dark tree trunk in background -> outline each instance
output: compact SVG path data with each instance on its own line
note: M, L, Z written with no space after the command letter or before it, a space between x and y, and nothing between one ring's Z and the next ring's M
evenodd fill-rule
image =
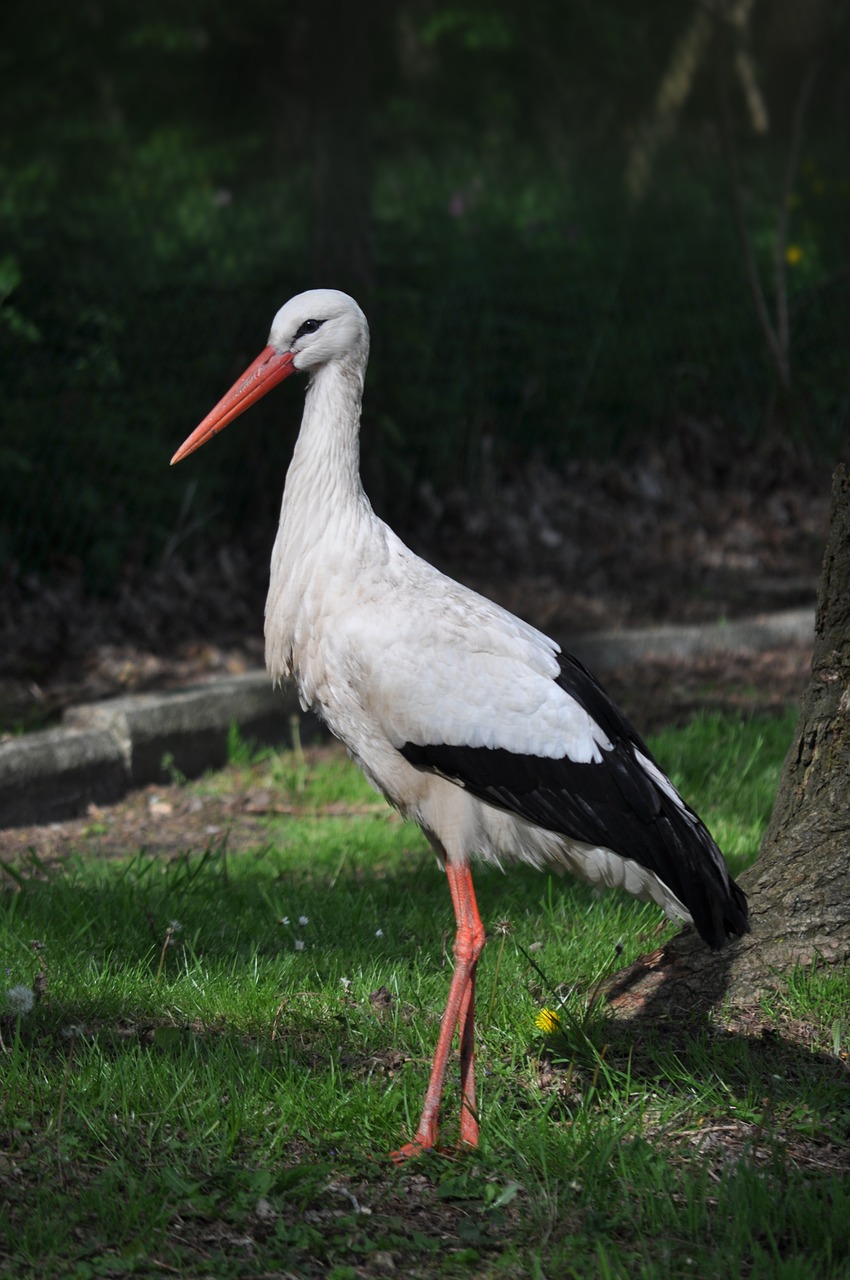
M312 200L313 218L311 251L314 276L320 284L362 291L370 286L372 277L371 230L371 189L370 88L373 56L373 25L362 5L340 5L331 0L320 0L312 5L316 32L334 32L334 39L314 40L312 52L315 65L311 82L319 88L311 103L313 115Z
M393 11L393 0L379 0L367 6L343 4L338 0L316 0L299 10L292 24L284 85L280 87L283 132L308 163L310 188L310 287L339 287L364 299L372 287L372 89L386 37L387 21Z
M608 995L620 1015L665 1015L686 1010L705 1014L727 1003L740 1015L756 1009L759 993L780 982L795 964L842 963L850 959L850 476L843 465L834 473L831 526L819 584L812 676L804 695L796 735L785 762L772 817L756 863L740 880L750 903L752 934L721 953L709 954L691 930L678 936L661 951L643 958L611 981Z

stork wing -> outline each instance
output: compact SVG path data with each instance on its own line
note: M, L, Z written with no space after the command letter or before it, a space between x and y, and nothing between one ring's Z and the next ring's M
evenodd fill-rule
M482 800L572 841L611 851L653 872L687 908L703 938L714 947L746 931L746 898L730 878L721 852L704 825L659 767L642 738L596 680L577 659L562 653L540 633L514 628L515 619L500 612L487 618L488 635L477 650L460 641L411 645L420 661L405 672L403 688L397 683L399 672L387 651L381 683L385 699L384 730L410 764L452 780Z

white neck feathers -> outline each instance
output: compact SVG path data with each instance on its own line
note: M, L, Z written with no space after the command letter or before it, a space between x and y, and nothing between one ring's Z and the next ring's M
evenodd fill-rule
M291 675L309 618L323 614L321 601L327 592L334 592L333 576L362 549L377 521L362 487L359 469L359 429L365 358L362 350L318 367L308 387L300 432L286 478L279 528L272 555L270 582L266 608L266 664L274 679Z

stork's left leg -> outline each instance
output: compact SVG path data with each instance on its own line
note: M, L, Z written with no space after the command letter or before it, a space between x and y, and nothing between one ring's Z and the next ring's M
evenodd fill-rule
M455 967L432 1066L431 1075L419 1124L414 1139L393 1154L396 1159L407 1158L435 1145L437 1138L439 1109L455 1027L459 1027L462 1099L460 1129L462 1143L475 1147L478 1141L478 1126L475 1098L474 1065L474 994L477 962L485 943L485 933L476 904L470 868L467 862L455 865L447 861L446 870L456 918L456 932L454 946Z
M476 1104L474 1053L475 1030L474 1026L477 962L485 943L485 931L478 911L469 864L465 864L456 870L447 865L447 873L457 920L468 922L474 958L471 963L468 982L462 998L458 1018L458 1027L460 1047L461 1099L460 1134L462 1144L474 1147L478 1146L479 1128ZM457 935L454 948L457 955Z

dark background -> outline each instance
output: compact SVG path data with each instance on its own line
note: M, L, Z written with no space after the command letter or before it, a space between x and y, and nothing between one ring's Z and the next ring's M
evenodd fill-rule
M352 291L368 313L374 337L364 416L363 471L375 507L418 545L449 564L476 532L467 521L453 549L451 510L490 502L520 475L586 478L585 465L626 470L651 451L697 440L699 467L679 448L684 483L704 488L745 460L756 503L759 469L828 467L846 452L850 406L850 14L843 0L724 0L689 6L678 0L381 1L360 6L328 0L298 6L278 0L91 0L81 5L7 3L0 24L4 117L0 134L0 578L5 590L4 635L18 650L15 669L38 678L86 626L87 601L124 599L123 630L148 630L148 644L173 642L168 604L130 610L165 569L187 585L170 612L180 616L201 567L225 552L264 576L303 390L294 380L191 460L170 471L170 454L265 343L273 312L293 293L322 284ZM218 614L197 607L195 625L214 631ZM233 618L251 628L253 603ZM593 545L593 507L583 516Z

